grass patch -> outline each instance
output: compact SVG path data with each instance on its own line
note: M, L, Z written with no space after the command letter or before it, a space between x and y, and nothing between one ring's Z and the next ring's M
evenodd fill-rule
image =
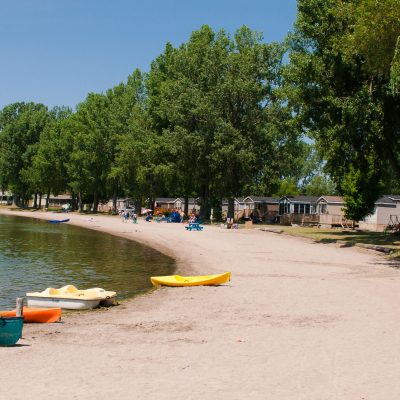
M340 229L324 229L312 227L298 227L271 225L271 229L278 229L289 235L308 238L321 243L335 243L339 242L349 246L353 246L358 244L365 245L383 246L392 249L396 255L396 253L400 254L400 235L395 233L372 232L366 231L351 231Z

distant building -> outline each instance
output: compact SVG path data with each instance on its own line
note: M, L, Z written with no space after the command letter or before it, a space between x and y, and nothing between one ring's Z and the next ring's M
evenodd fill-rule
M13 200L13 196L11 192L9 191L0 191L0 205L12 205Z
M387 227L391 225L395 225L400 223L400 195L385 195L378 199L375 203L375 207L373 213L364 218L362 221L359 221L359 225L360 229L363 229L375 231L383 231Z
M354 226L353 221L347 220L344 215L344 209L345 205L344 200L341 196L321 196L316 202L316 213L318 217L319 226L325 228L339 227L343 227Z
M168 210L184 211L185 205L185 199L180 197L178 198L156 198L154 204L155 208L160 208ZM188 198L188 208L189 212L195 211L199 211L200 207L199 202L199 198Z
M315 196L289 195L280 197L279 202L279 223L284 224L317 225L318 221L315 215L316 207L316 202L319 198Z
M48 206L51 207L61 207L68 204L72 205L72 199L71 195L67 193L68 194L61 194L57 196L50 194L49 199ZM37 196L37 208L41 208L46 206L46 195L41 196L43 197ZM28 207L33 207L34 203L34 199L30 199L28 203Z

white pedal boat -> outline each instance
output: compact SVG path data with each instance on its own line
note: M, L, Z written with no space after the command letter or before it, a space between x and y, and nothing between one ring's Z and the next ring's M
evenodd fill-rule
M115 302L117 294L112 291L107 291L101 288L92 288L84 290L80 290L72 285L67 285L59 289L53 288L48 288L41 292L31 292L26 294L27 300L27 305L30 307L59 307L64 309L79 310L91 309L100 306L111 306Z

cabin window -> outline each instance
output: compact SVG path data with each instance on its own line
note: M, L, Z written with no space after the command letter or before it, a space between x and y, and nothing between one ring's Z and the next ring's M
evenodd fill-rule
M300 204L299 206L300 214L304 214L304 207L305 205L304 204Z
M284 202L283 202L279 204L279 214L281 215L290 213L290 203Z
M306 204L305 207L305 212L306 214L310 214L311 212L311 206L310 204Z
M299 204L294 204L294 213L297 214L299 213Z

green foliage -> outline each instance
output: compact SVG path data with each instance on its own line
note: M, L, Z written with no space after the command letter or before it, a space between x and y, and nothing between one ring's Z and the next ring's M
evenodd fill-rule
M299 195L300 191L296 180L292 178L288 178L281 180L280 185L277 191L278 192L275 192L273 196L276 197L281 197L287 195Z
M29 170L37 150L40 137L49 122L50 118L47 108L43 104L25 103L16 103L6 106L0 113L0 181L2 188L8 188L13 191L14 196L18 201L22 201L22 205L28 199L35 188L35 176L29 175Z
M345 211L345 215L347 219L358 221L367 215L373 212L376 195L375 187L380 185L379 176L372 170L365 170L361 171L355 168L351 165L342 182L342 189L344 193L344 199L346 204Z
M391 66L390 75L390 89L394 97L395 96L399 96L400 94L400 35L397 40L396 47Z
M31 186L35 192L41 193L58 195L67 189L68 178L66 166L71 149L71 143L68 136L68 126L67 128L68 119L72 113L71 109L62 107L56 107L50 111L50 118L48 123L40 136L36 153L33 158L31 165L26 168L25 173L27 179L31 182Z
M264 195L277 191L283 194L297 194L300 190L321 191L326 183L314 175L320 173L321 159L312 145L302 141L309 132L301 134L299 122L305 122L306 108L293 110L294 99L303 99L302 88L292 88L288 102L288 85L282 88L282 58L285 46L275 43L265 44L261 34L243 26L232 37L224 31L215 32L207 25L192 34L187 42L176 48L167 44L164 52L152 62L150 73L145 76L137 69L127 80L101 94L89 93L85 101L78 105L75 113L66 108L56 108L50 111L41 105L18 103L6 107L0 114L0 187L13 189L20 197L27 198L33 193L44 194L71 191L82 201L92 201L95 212L99 201L124 195L132 196L139 202L159 196L201 197L202 212L205 217L211 206L217 209L221 198L239 196L247 194ZM345 102L349 116L366 108L371 116L379 115L380 111L362 90L359 97ZM292 53L299 63L287 70L287 82L294 82L312 55L302 50L299 55ZM350 154L356 146L343 145L344 141L332 149L332 161L328 156L327 169L335 166L338 146ZM325 128L344 134L348 126L342 122L333 127L326 122ZM321 62L306 70L318 77L324 70L325 65ZM311 107L307 110L317 114L326 106L326 101L317 107ZM331 142L331 135L319 128L320 132L327 142ZM345 109L338 99L331 101L332 106ZM340 161L337 165L346 173L346 164ZM364 157L367 146L357 153ZM310 94L314 96L319 89L313 88ZM316 117L313 122L316 128L319 121ZM309 135L318 136L312 128ZM319 29L311 28L316 35ZM365 122L368 127L372 117ZM317 142L321 148L322 139Z
M170 157L166 152L163 161L166 166L175 165L175 181L169 192L184 196L194 193L201 196L205 209L212 199L237 196L248 190L254 192L270 190L276 186L285 165L290 172L294 164L289 161L298 151L300 140L298 133L290 124L291 112L275 92L280 76L281 61L283 49L278 44L263 44L261 35L245 27L240 28L231 39L225 31L214 33L209 26L204 26L198 31L194 32L188 42L177 48L167 45L164 53L154 61L147 82L149 101L149 113L151 124L157 135L162 136L164 144L170 142Z
M400 33L399 5L397 0L385 0L378 2L374 0L299 0L298 5L299 10L294 33L290 36L290 63L284 74L288 98L296 117L305 133L315 139L318 152L326 161L324 168L348 202L353 216L359 216L368 211L373 202L385 188L385 179L393 173L400 178L400 97L395 93L397 62L396 42ZM359 171L361 177L356 178L355 171Z
M335 195L336 191L335 185L329 177L325 175L314 175L309 181L308 183L304 185L302 189L302 193L306 195L312 196Z

